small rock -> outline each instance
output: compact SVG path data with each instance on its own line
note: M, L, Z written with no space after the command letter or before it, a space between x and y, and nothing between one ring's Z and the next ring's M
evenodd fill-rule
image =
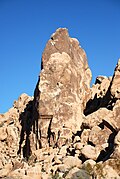
M67 156L67 157L63 159L63 163L69 168L74 167L80 167L82 163L80 159L76 157L71 156Z
M81 151L81 152L86 158L96 160L98 157L100 153L100 151L97 151L96 148L90 145L88 145L84 146L84 147Z

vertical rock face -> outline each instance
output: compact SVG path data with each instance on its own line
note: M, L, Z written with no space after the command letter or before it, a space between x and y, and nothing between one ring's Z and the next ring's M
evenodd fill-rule
M120 59L119 59L117 64L115 70L112 81L111 90L111 95L115 98L120 99Z
M83 110L90 94L90 90L91 72L88 66L86 55L83 49L79 45L78 40L74 38L70 38L67 29L63 28L60 28L53 34L47 44L42 57L42 70L40 74L40 78L36 89L35 96L35 104L38 115L39 131L40 129L41 141L42 145L47 144L47 138L49 138L49 144L52 145L58 144L60 142L62 144L68 140L68 136L74 132L80 129L80 126L83 120L82 117Z

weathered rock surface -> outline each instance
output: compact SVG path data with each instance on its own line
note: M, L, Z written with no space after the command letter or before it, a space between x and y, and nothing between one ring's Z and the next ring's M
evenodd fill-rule
M83 49L79 46L79 42L74 38L70 38L67 29L63 28L60 28L52 35L46 46L42 56L42 68L37 85L35 90L34 97L31 97L26 94L22 94L14 103L12 108L4 114L0 114L0 178L7 179L37 179L66 178L77 179L81 178L86 179L91 179L95 178L100 179L102 178L109 179L113 178L120 179L120 59L118 62L113 77L98 76L95 83L90 89L91 73L87 61L86 55Z
M78 39L70 38L67 29L58 29L51 37L47 44L42 57L42 68L36 91L37 91L37 95L35 92L35 105L38 107L36 108L38 115L39 124L39 129L41 133L41 145L44 146L48 143L53 146L56 145L60 146L64 144L68 141L71 136L72 132L76 133L75 132L80 129L80 126L83 121L82 114L83 116L83 109L85 108L85 104L88 99L90 95L90 90L91 72L88 66L86 55L83 49L79 45ZM48 134L50 139L48 140Z

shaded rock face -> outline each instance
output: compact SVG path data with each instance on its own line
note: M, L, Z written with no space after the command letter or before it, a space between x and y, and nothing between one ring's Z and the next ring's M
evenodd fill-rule
M119 59L115 69L113 77L109 77L101 76L97 77L96 80L95 85L94 83L91 89L92 97L93 98L90 98L86 105L86 108L84 110L84 114L87 115L93 112L98 110L99 108L104 107L110 110L112 110L117 101L119 100L120 96L120 59Z
M49 134L50 141L49 139L49 144L54 146L55 145L62 145L66 143L73 131L74 133L81 128L80 127L83 120L82 116L84 107L87 100L90 95L90 90L91 72L88 66L86 55L83 49L79 45L78 39L70 38L67 29L58 29L51 37L47 44L42 57L42 70L40 74L40 79L37 88L38 93L35 96L35 101L37 104L37 112L39 116L38 123L39 123L39 127L41 134L41 139L42 147L48 143L47 139Z
M120 77L120 59L118 62L114 72L113 77L98 76L95 83L90 89L91 72L88 66L86 56L84 50L79 46L79 42L75 39L69 37L67 29L62 28L57 30L51 37L47 44L42 56L42 68L36 88L34 93L34 97L31 97L26 94L22 94L14 103L12 108L4 114L0 114L0 178L25 179L39 179L62 178L68 179L79 178L87 178L91 179L96 178L104 178L109 179L113 178L120 179Z

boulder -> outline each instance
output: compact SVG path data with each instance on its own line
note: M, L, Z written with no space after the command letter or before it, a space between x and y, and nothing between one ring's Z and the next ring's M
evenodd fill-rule
M42 69L39 78L37 86L36 86L34 98L35 98L35 109L34 109L37 114L38 120L38 125L41 135L41 143L42 147L48 143L53 146L56 145L62 146L64 144L68 141L73 131L74 133L79 130L83 120L82 116L86 101L87 101L90 95L90 90L91 72L88 66L86 55L83 49L79 45L78 39L70 38L67 29L63 28L60 28L53 34L47 44L42 56Z
M80 168L82 163L80 159L78 157L68 156L63 159L63 163L66 167L66 168L70 169L68 168L76 167Z
M95 160L97 159L100 153L100 151L96 148L90 145L85 145L81 151L81 153L86 157L84 158Z

